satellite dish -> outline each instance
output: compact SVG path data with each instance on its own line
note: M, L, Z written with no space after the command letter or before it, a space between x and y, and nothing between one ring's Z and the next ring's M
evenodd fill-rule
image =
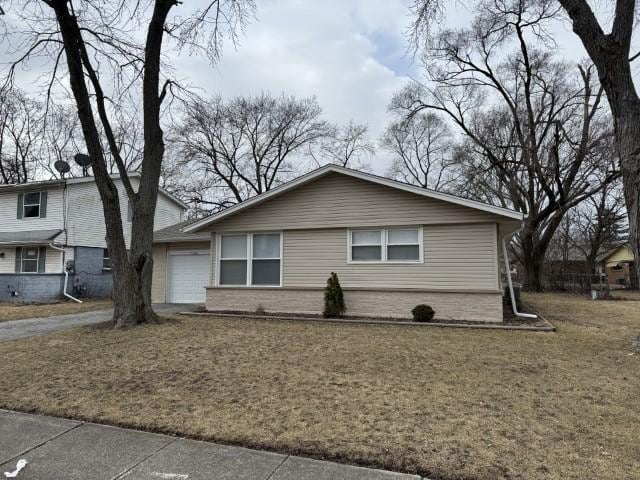
M79 153L74 156L75 163L76 162L79 166L83 167L87 167L91 165L91 160L89 156L85 154Z
M61 160L57 160L54 164L54 168L63 176L70 171L70 165L65 161Z

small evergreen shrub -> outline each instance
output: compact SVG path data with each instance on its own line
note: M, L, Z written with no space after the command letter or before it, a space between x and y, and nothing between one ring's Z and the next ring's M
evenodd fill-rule
M343 316L346 309L345 305L343 292L336 273L332 272L327 282L324 292L324 308L323 315L325 318L332 317L338 317Z
M430 305L420 304L413 308L411 312L413 316L413 320L417 322L428 322L432 320L434 316L435 312Z

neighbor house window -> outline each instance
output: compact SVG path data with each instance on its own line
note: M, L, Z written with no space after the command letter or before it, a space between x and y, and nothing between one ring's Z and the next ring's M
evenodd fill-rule
M378 263L382 262L395 263L413 263L422 262L422 230L418 227L404 227L400 228L362 229L349 230L349 255L348 262L353 263Z
M24 194L23 213L23 218L33 218L40 217L41 199L41 192L32 192Z
M255 234L225 234L220 236L220 245L218 269L219 273L218 285L233 286L279 286L281 282L281 233L257 233Z
M104 248L103 251L103 270L111 270L111 260L109 254L108 248Z
M39 253L40 249L36 247L22 249L21 272L24 273L37 273L38 271Z

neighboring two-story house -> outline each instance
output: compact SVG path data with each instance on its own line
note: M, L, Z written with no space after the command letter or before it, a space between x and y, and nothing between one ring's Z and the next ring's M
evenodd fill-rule
M93 176L0 186L0 300L42 301L62 297L66 269L69 273L67 292L73 295L96 297L110 296L112 287L110 261L106 247L103 207ZM186 209L186 205L161 188L158 198L154 225L154 229L161 229L183 221ZM122 181L117 177L113 177L119 191L126 241L128 246L131 236L131 221L128 200ZM131 173L131 180L135 189L139 185L139 176Z

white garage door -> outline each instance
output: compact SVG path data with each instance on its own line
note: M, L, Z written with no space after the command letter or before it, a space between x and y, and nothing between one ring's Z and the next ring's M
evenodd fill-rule
M208 280L209 270L209 256L208 252L189 252L191 253L169 254L168 265L168 301L171 303L204 303L205 299L205 287L209 284Z

